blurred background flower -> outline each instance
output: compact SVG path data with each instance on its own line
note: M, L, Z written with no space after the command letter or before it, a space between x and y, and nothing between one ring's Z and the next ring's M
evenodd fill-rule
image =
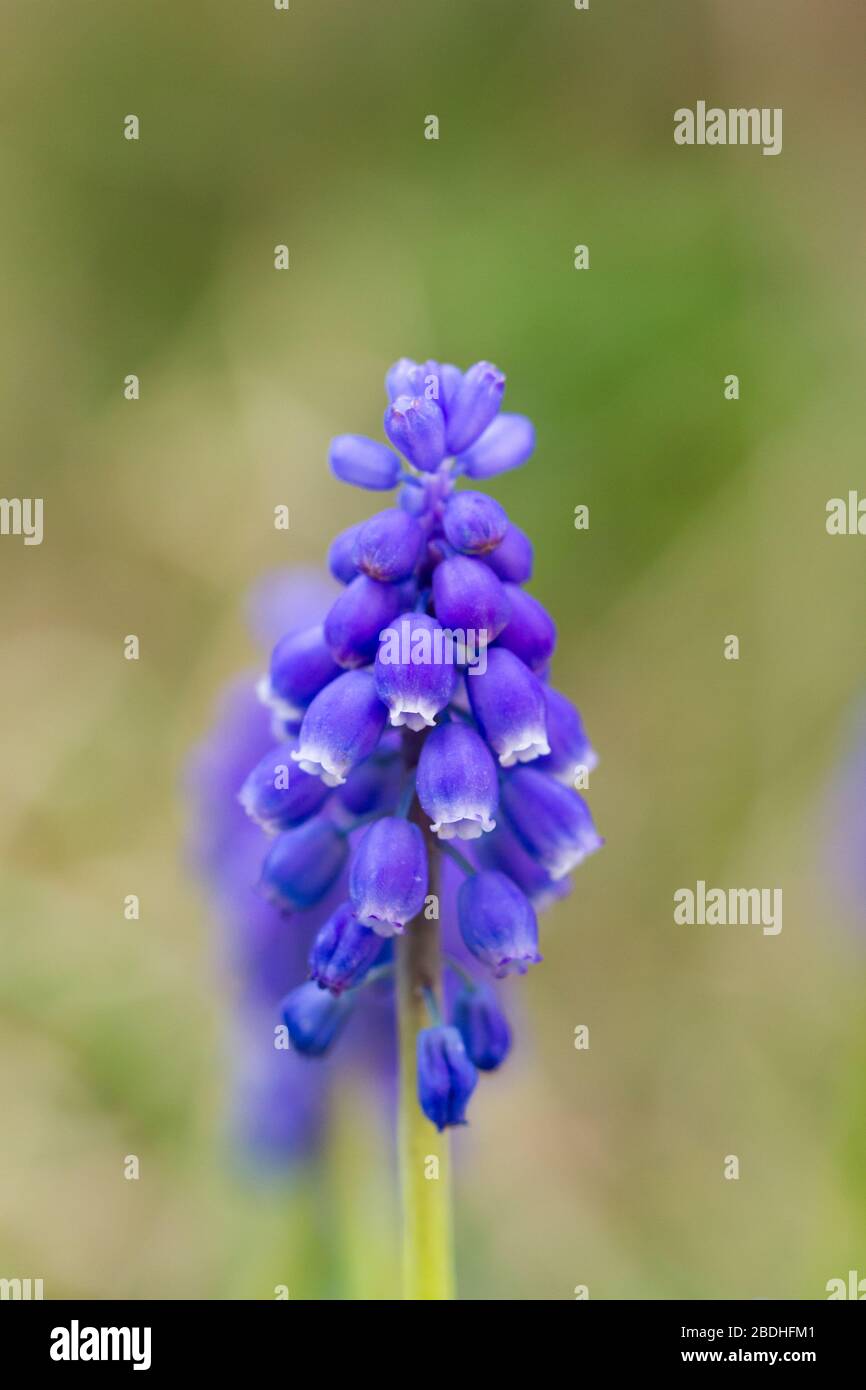
M379 410L369 386L400 344L449 362L488 356L508 369L514 409L539 425L534 459L489 487L537 546L533 591L559 624L557 685L578 701L604 761L592 807L616 853L596 855L546 921L545 965L523 979L514 1055L493 1086L479 1086L455 1147L463 1296L566 1299L582 1281L595 1297L821 1296L830 1275L862 1264L866 1200L864 954L826 855L826 801L852 699L864 688L862 541L826 536L824 503L855 485L863 443L862 72L865 15L858 6L712 0L575 11L567 1L439 6L351 5L121 7L95 0L82 12L48 5L5 7L0 24L8 65L2 101L4 336L0 392L4 495L45 498L44 545L0 539L5 945L0 1000L0 1271L44 1276L47 1296L269 1297L278 1282L300 1297L392 1294L394 1174L387 1130L351 1082L332 1091L319 1161L296 1166L288 1191L225 1162L227 1030L237 986L213 958L213 925L178 850L185 832L180 783L189 745L204 734L214 690L260 660L236 600L266 570L320 563L329 538L366 511L323 467L330 437L349 429L379 437ZM672 892L697 880L782 886L785 930L773 939L743 929L673 928ZM700 97L785 109L784 152L674 147L673 110ZM722 1159L740 1154L741 1181L722 1181ZM123 1181L123 1156L140 1155L141 1181ZM574 244L590 245L591 270L573 270ZM121 138L128 112L141 117L140 142ZM726 634L740 635L740 661L722 660ZM122 659L127 633L140 635L141 660ZM129 372L141 375L141 400L122 398ZM291 270L273 270L276 244L290 246ZM440 116L439 142L422 138L427 113ZM740 375L740 400L723 399L727 373ZM140 921L122 916L129 893L141 895ZM290 507L289 533L272 526L277 505ZM589 530L573 529L576 505L590 507Z
M290 932L281 913L256 891L261 865L263 837L237 799L248 771L273 745L270 716L256 696L256 671L236 679L224 693L213 726L191 759L187 777L193 816L191 856L206 893L212 916L222 929L222 948L237 996L226 1040L226 1063L231 1071L235 1137L239 1146L254 1162L285 1170L319 1150L327 1098L323 1077L314 1077L300 1057L272 1046L277 1002L305 968L312 932L296 923ZM249 617L258 634L269 645L285 632L305 626L327 599L330 586L314 572L308 576L278 575L265 582L252 597Z

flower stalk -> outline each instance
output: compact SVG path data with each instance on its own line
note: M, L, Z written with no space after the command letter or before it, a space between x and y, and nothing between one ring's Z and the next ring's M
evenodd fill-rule
M422 910L397 942L397 1002L399 1049L399 1104L398 1143L403 1225L403 1298L414 1301L438 1301L454 1299L453 1223L451 1205L450 1162L448 1131L438 1132L419 1108L417 1090L417 1036L430 1022L425 994L428 990L438 997L441 986L441 964L438 918L428 919ZM430 866L430 893L439 897L438 853L432 836L425 830Z

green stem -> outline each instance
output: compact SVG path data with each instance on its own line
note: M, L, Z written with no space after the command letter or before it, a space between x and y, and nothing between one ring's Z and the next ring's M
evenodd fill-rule
M440 992L439 920L428 920L422 913L408 926L404 937L397 941L397 985L400 1076L398 1139L403 1210L403 1258L404 1298L408 1300L450 1300L454 1298L453 1245L448 1132L439 1134L423 1113L417 1098L417 1034L428 1025L425 991ZM430 893L439 895L438 858L430 843L429 832L425 830L430 868Z
M447 841L436 841L436 847L439 853L445 855L453 861L462 871L466 876L472 876L476 871L474 866L469 862L467 858L463 855Z
M466 987L472 990L477 989L477 982L473 977L454 957L446 953L443 957L445 963L461 980Z
M408 774L405 784L401 793L399 804L395 812L395 816L402 819L408 818L415 792L416 774L414 770Z

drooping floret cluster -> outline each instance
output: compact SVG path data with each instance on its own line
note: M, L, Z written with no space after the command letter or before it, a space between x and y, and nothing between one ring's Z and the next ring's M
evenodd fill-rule
M500 1065L510 1046L510 1031L493 989L464 967L471 961L496 980L539 961L536 909L567 891L567 875L601 844L587 805L574 787L597 761L576 709L547 679L557 636L553 619L522 586L532 577L533 545L497 502L475 484L525 462L534 448L534 429L526 417L499 412L506 380L493 365L480 361L463 373L454 366L401 359L387 372L384 429L391 446L354 434L332 440L329 463L338 479L374 491L398 490L397 503L335 537L328 556L331 573L344 586L320 625L289 633L276 644L259 695L272 709L278 742L249 773L239 797L247 813L274 839L263 861L260 888L271 901L294 915L316 909L342 882L346 893L314 938L307 980L284 999L281 1013L297 1052L318 1056L331 1048L366 984L388 978L392 937L408 931L428 900L430 854L447 854L465 875L456 894L456 913L464 963L448 958L460 981L445 1023L439 1001L431 999L431 1024L418 1038L418 1094L423 1111L440 1128L462 1122L478 1073Z

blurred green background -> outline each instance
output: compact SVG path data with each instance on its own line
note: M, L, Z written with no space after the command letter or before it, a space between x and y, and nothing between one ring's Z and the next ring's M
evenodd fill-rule
M241 614L247 585L274 566L319 563L329 536L375 504L330 478L324 459L332 433L381 431L382 373L396 356L496 362L509 375L507 406L535 419L540 444L529 466L496 482L495 492L537 543L536 592L561 626L555 681L579 703L602 760L589 797L607 845L543 925L544 964L515 988L524 1003L512 1062L478 1090L470 1128L457 1136L460 1293L470 1299L567 1299L584 1283L593 1298L823 1297L827 1279L866 1269L866 929L826 868L827 814L851 705L864 685L864 540L826 536L825 501L866 482L864 471L863 54L866 12L855 0L594 0L583 14L569 0L293 1L287 14L266 0L134 4L7 0L0 17L3 334L0 393L4 495L45 497L45 544L1 539L3 967L0 977L0 1275L44 1277L47 1297L269 1297L280 1282L296 1297L382 1297L395 1293L393 1145L359 1086L344 1089L326 1156L285 1183L250 1181L225 1152L224 1018L230 1004L206 907L180 856L185 814L177 786L189 746L207 727L219 685L255 657ZM784 152L674 146L673 110L697 102L784 108ZM674 927L672 893L701 877L711 884L782 886L785 929ZM141 922L124 921L123 897L141 894ZM124 1154L140 1155L141 1181L123 1181ZM288 535L271 525L278 502L292 508ZM123 660L125 634L140 635L141 661ZM740 662L722 660L727 633L740 636ZM289 244L291 270L273 270L275 244ZM141 376L141 400L123 400L126 374ZM575 244L590 246L590 271L573 270ZM127 113L141 118L139 143L122 138ZM741 400L724 400L723 378L740 375ZM590 531L573 530L576 504L590 506ZM721 1176L729 1153L740 1156L739 1182ZM576 1025L590 1026L590 1050L574 1050ZM440 117L439 142L422 138L429 113Z

